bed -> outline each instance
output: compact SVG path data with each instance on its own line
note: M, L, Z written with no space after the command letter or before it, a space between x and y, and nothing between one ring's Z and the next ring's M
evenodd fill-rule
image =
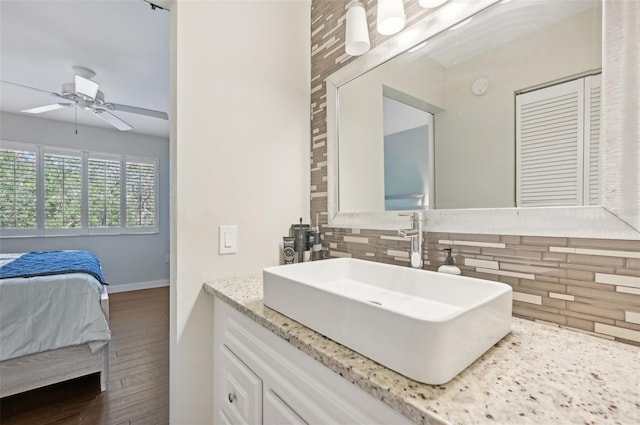
M89 251L51 251L19 254L0 254L0 398L48 385L95 373L100 373L101 391L106 390L109 377L109 345L110 337L108 296L99 260Z

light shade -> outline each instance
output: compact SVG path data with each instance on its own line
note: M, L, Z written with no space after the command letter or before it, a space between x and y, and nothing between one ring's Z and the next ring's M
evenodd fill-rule
M406 22L403 3L403 0L379 0L377 8L377 31L383 35L391 35L401 31L404 27Z
M369 31L366 16L366 12L362 3L355 1L349 5L346 16L346 32L345 51L348 55L355 56L361 55L367 52L370 48Z
M419 5L423 8L435 8L440 6L448 1L449 0L419 0Z
M96 83L79 75L75 75L75 87L76 93L92 100L94 100L98 92L99 84Z

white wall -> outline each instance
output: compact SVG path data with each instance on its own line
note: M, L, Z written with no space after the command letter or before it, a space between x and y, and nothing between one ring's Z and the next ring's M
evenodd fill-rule
M309 220L310 190L310 1L178 1L172 8L173 94L177 112L177 118L171 140L175 173L172 177L175 211L171 242L176 261L172 274L171 313L170 417L173 424L212 423L213 409L212 297L201 289L204 281L234 275L258 273L266 266L278 264L283 236L287 234L289 225L301 217ZM218 225L238 224L239 253L221 256L217 253Z
M23 252L35 250L84 249L93 251L101 260L105 276L110 285L109 292L118 291L117 286L150 283L155 284L167 283L169 279L169 266L166 262L166 256L169 252L169 139L80 125L76 136L74 124L18 114L0 113L0 140L13 141L112 154L152 157L159 158L159 233L146 235L119 235L1 238L0 243L0 252Z

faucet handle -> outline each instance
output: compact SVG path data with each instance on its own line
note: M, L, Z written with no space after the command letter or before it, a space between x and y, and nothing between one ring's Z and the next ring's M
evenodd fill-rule
M399 216L406 216L413 217L411 218L415 221L422 221L422 212L420 211L413 211L415 212L407 213L399 213Z

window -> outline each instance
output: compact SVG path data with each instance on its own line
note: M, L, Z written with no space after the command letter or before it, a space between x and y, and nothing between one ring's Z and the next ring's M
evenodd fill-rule
M27 149L7 149L3 147L0 151L0 229L36 229L37 225L36 204L37 178L36 167L36 151Z
M98 234L152 233L158 232L158 163L156 159L138 158L56 149L19 143L2 142L0 149L0 228L3 236L30 236Z
M155 168L154 164L146 163L127 162L126 167L126 186L127 206L126 210L127 222L127 227L143 227L153 225L155 218L155 185Z
M118 160L113 160L93 158L88 158L88 226L91 228L119 228L121 221L121 187L120 183L121 177L121 162Z
M49 153L44 153L44 210L45 216L44 227L48 229L67 228L77 228L82 227L82 171L81 166L82 160L81 156L69 155L60 155Z
M599 201L599 160L600 74L581 78L529 92L516 96L517 206L524 207L547 206L570 206L597 205Z

